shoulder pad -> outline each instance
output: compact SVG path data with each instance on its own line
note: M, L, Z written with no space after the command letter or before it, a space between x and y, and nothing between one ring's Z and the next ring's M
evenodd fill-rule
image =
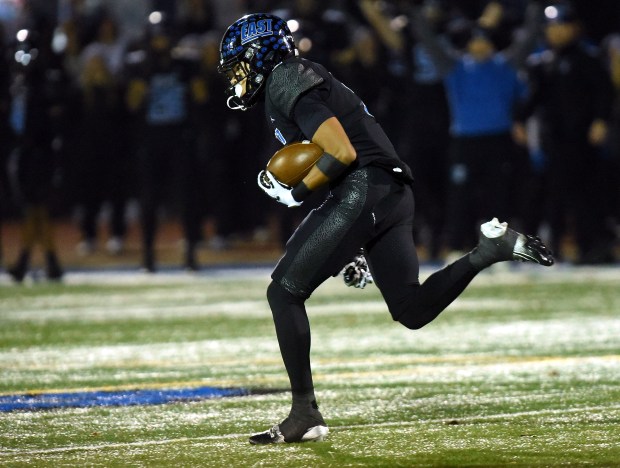
M324 82L324 78L311 68L307 66L301 61L293 60L294 61L284 62L275 68L269 77L268 88L268 93L273 104L287 116L290 116L294 106L301 95L306 92Z

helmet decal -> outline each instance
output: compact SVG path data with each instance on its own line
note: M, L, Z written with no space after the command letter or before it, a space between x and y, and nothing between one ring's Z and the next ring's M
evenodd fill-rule
M241 44L245 44L259 37L271 35L273 34L272 27L272 18L262 19L255 22L247 22L242 25L241 30Z

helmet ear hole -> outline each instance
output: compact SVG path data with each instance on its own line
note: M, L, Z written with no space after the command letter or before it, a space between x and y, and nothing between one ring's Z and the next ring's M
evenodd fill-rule
M251 61L255 54L255 49L251 47L247 49L244 55L244 58L249 61Z

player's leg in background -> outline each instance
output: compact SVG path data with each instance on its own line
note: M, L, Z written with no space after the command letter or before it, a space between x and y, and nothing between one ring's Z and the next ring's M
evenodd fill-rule
M472 146L472 141L467 138L455 138L450 142L448 175L446 201L446 211L443 236L444 249L449 261L467 251L475 244L475 225L477 221L475 197L476 189L475 180L476 174L474 161L477 155L476 148Z
M156 267L155 252L155 241L157 225L157 210L161 200L160 195L164 184L160 177L160 170L161 162L150 149L145 147L141 149L138 155L138 175L140 182L139 194L140 208L140 215L142 243L142 267L148 272L154 272Z

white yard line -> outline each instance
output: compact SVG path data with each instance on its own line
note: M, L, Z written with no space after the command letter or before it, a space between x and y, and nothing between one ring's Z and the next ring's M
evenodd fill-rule
M260 267L217 267L209 268L197 273L188 273L181 270L175 270L161 271L156 274L148 274L137 270L101 270L93 269L89 271L68 271L62 281L67 285L140 285L201 284L214 279L222 280L233 279L261 279L268 282L273 267L268 265ZM582 282L590 280L605 281L618 281L620 277L620 268L616 265L597 267L575 267L569 264L559 264L549 268L544 268L537 265L512 263L513 264L502 264L497 268L492 268L481 273L478 278L483 278L485 284L518 284L532 282L565 282L569 281ZM440 266L422 265L420 272L421 280L440 268ZM0 286L12 285L10 278L5 274L0 274ZM337 278L333 281L342 282ZM29 280L25 286L30 285Z
M444 375L454 380L463 372L470 377L475 374L488 376L492 374L499 375L505 380L510 373L521 375L525 372L538 375L547 368L564 372L574 369L588 368L591 372L596 368L606 370L606 375L610 378L615 370L620 378L620 354L613 355L569 357L547 356L465 355L425 356L384 356L345 360L341 358L319 359L315 361L315 381L324 383L361 382L367 381L396 382L403 379L420 381L421 376L431 376L433 380L443 379ZM213 378L171 381L162 383L152 382L112 385L100 387L80 387L49 389L25 389L23 393L36 394L54 394L59 393L163 389L194 388L203 386L218 387L251 387L260 388L284 382L284 375L252 376L251 383L246 380ZM218 366L226 367L248 365L244 360L225 360L216 362ZM276 357L259 361L255 359L251 364L274 366L281 365L280 359ZM17 392L0 392L0 396L12 395ZM403 366L397 369L385 368L395 365ZM346 367L339 371L331 366ZM370 365L379 368L369 370Z
M22 309L14 311L2 311L1 322L26 322L30 323L51 322L95 322L100 323L116 321L120 319L151 319L171 317L176 318L196 318L220 315L239 317L270 317L271 315L266 299L211 302L207 296L202 303L185 305L177 304L156 304L156 298L148 295L149 305L116 304L113 299L108 298L108 304L99 304L88 306L55 307L53 298L48 299L45 310L37 309ZM387 306L383 300L369 300L367 301L351 301L344 303L314 305L308 302L307 309L310 316L332 315L336 313L343 314L356 314L383 312L389 317ZM450 310L481 310L485 311L500 310L515 310L523 306L518 299L472 299L460 298L451 305Z
M183 437L171 439L151 440L120 443L108 443L74 446L70 446L31 450L7 449L0 451L0 456L9 457L17 455L22 456L49 455L76 452L85 452L142 447L160 446L183 443L194 443L212 441L224 441L247 438L249 433L239 433L194 437ZM546 409L508 413L500 413L487 415L463 417L458 418L458 422L490 422L498 420L555 415L564 415L580 413L607 412L620 409L620 404L592 406L574 408ZM337 426L330 426L332 433L341 430L351 430L367 428L371 430L380 428L401 427L409 427L421 425L430 425L449 422L450 418L424 420L360 424Z
M163 369L178 366L180 362L185 366L202 365L211 367L249 365L262 366L266 361L278 363L279 355L274 349L275 338L271 336L257 336L181 342L161 342L150 344L117 344L93 346L30 347L26 352L19 348L0 351L0 368L10 371L15 369L61 371L94 367L112 367L133 368L141 366L156 366ZM485 355L496 355L494 349L504 350L500 355L506 355L512 348L506 348L506 342L513 345L515 355L523 354L523 349L534 346L540 351L536 354L552 353L555 346L576 345L596 339L600 350L608 354L617 354L617 338L620 334L620 319L613 317L586 317L559 318L541 321L516 321L507 323L488 320L484 325L477 323L460 327L458 342L446 344L443 352L449 355L461 355L468 359L477 359L468 352L484 344ZM413 362L444 341L447 332L453 332L453 325L448 322L413 332L397 325L389 326L389 316L386 312L386 327L379 333L362 326L349 330L347 337L342 337L342 330L331 331L327 330L315 334L313 358L320 367L332 361L346 366L351 358L351 350L356 349L362 357L365 350L370 350L372 355L381 351L380 359L392 359L392 363ZM340 310L355 314L380 311L381 302L346 304ZM331 313L331 304L310 309L310 316ZM479 311L482 306L481 301L461 301L462 308L472 307ZM239 312L240 303L229 303L229 313ZM485 304L492 308L498 301L490 300Z

